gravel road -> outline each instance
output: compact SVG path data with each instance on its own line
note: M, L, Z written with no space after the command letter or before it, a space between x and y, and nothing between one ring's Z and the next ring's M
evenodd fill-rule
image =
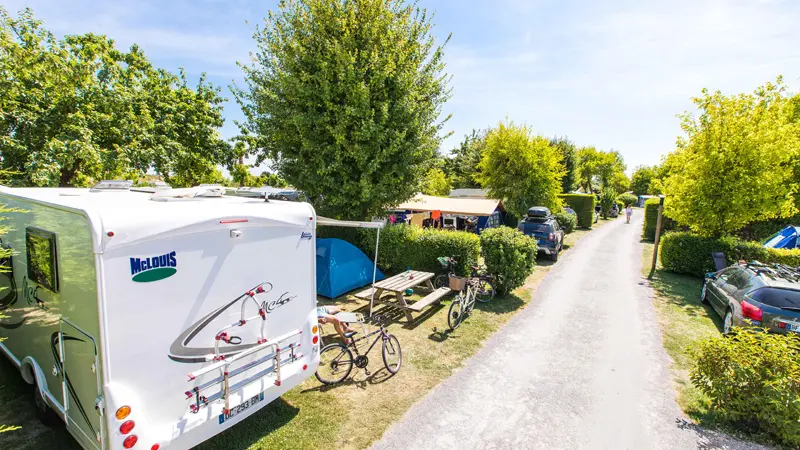
M457 372L416 404L374 445L375 449L446 449L547 448L635 449L758 448L719 434L705 431L688 421L677 406L669 368L670 361L662 346L655 312L651 302L652 291L641 277L642 247L640 240L643 210L636 210L630 225L622 217L585 236L577 246L565 253L534 294L530 305L489 340L486 345Z

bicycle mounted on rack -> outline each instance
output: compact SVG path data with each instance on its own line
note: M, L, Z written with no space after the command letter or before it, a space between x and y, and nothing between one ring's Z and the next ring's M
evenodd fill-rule
M371 318L376 324L378 328L368 333L363 314L342 312L337 314L337 318L343 322L356 322L360 324L364 335L356 340L354 336L359 332L355 331L345 333L345 337L349 340L344 343L337 343L328 344L320 350L320 363L315 375L320 382L327 385L335 384L341 382L348 377L354 366L365 370L365 374L369 376L371 372L366 368L369 362L368 355L378 342L381 341L381 351L384 365L391 374L396 374L400 369L402 362L402 353L398 339L393 335L388 333L384 327L385 316L381 315L375 315ZM366 340L376 334L378 335L364 353L359 352L359 343Z

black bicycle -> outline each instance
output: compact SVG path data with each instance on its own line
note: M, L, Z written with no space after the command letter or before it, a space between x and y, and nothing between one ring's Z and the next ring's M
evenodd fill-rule
M483 303L488 303L495 297L495 278L491 275L486 273L480 266L474 265L469 279L475 291L475 296L477 301ZM433 283L435 288L447 287L449 284L449 278L457 276L455 272L455 267L458 261L453 257L439 257L437 259L442 266L447 271L436 276Z
M367 367L369 362L368 355L380 340L383 361L386 368L391 374L395 374L400 370L402 362L401 348L398 339L386 331L383 325L385 318L381 315L376 315L372 317L377 324L378 329L367 334L358 339L354 339L354 335L358 333L357 331L345 333L345 337L349 340L346 344L340 343L331 343L322 348L320 352L320 362L315 375L322 384L330 385L342 382L351 373L353 366L365 370L366 375L371 375ZM359 352L358 343L369 338L374 335L378 335L363 355Z

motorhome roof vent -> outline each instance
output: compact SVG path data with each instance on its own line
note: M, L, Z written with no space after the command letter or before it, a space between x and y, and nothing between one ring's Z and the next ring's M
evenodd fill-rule
M110 192L129 191L133 184L131 180L103 180L98 183L90 189L90 192Z
M174 189L166 189L162 191L155 192L150 198L151 200L158 201L169 201L184 200L206 198L214 198L223 197L225 193L225 187L207 186L196 186L198 187Z

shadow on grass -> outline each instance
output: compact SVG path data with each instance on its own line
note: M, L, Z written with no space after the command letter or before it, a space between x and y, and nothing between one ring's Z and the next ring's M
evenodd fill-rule
M230 450L247 449L254 445L266 435L279 429L288 423L299 413L299 409L286 402L282 398L278 398L257 412L245 419L240 423L194 448L201 450L222 449Z
M685 314L691 317L695 317L699 316L711 318L718 330L722 333L723 327L722 320L716 312L711 306L702 303L700 297L703 281L698 278L685 275L668 272L661 269L657 269L654 274L653 278L650 282L653 288L658 292L666 299L667 303L681 308Z
M487 303L476 303L476 308L487 313L500 314L508 313L522 308L527 303L517 295L512 293L496 297L491 301Z
M328 392L343 387L350 386L354 386L360 389L366 389L368 386L380 384L390 379L396 375L390 372L383 366L367 375L364 370L353 366L352 372L346 379L339 383L327 385L323 384L303 390L302 393L313 392ZM376 365L383 362L379 355L377 362L373 359L370 364ZM366 369L369 369L369 364Z

